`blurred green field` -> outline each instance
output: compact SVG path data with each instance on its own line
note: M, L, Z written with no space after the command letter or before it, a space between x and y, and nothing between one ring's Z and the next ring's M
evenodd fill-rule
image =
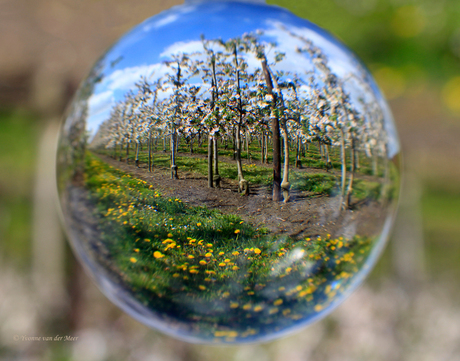
M20 109L14 110L13 109L0 111L0 237L0 251L5 251L4 256L24 266L30 256L33 187L37 147L40 124L32 113Z

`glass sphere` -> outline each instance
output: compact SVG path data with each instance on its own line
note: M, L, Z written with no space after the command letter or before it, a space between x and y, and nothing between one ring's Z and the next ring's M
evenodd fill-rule
M394 217L399 190L399 145L390 110L370 74L350 50L321 28L280 8L261 4L236 2L206 2L176 7L149 19L133 29L101 57L79 89L62 126L57 156L59 197L65 226L74 250L106 296L137 320L176 337L194 342L233 343L270 340L327 315L364 279L384 246Z

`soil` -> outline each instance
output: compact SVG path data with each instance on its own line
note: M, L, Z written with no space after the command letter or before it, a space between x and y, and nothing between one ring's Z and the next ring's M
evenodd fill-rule
M350 210L340 210L340 197L317 196L291 188L290 199L287 203L272 201L271 191L268 187L259 185L250 185L250 192L249 196L243 196L238 193L237 182L229 179L221 179L221 188L208 188L207 177L197 173L178 171L179 179L171 179L170 170L166 168L155 168L153 172L148 172L147 166L142 164L138 167L134 164L129 164L114 159L108 156L98 154L97 156L112 166L145 181L159 191L163 196L181 199L184 203L194 206L205 206L211 209L216 208L225 213L238 214L244 220L257 227L263 227L268 229L274 234L284 235L299 238L322 236L329 234L333 237L340 237L351 238L357 234L363 236L375 236L379 234L388 213L388 207L376 201L356 202ZM311 168L303 168L302 172L315 173L325 171ZM179 154L179 156L191 156L187 154ZM368 176L359 175L359 177L368 178Z

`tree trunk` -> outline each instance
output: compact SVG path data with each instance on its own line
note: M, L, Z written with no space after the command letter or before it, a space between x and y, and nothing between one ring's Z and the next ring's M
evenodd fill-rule
M286 121L283 121L282 124L283 131L284 157L284 166L283 179L281 185L281 187L283 191L283 195L284 203L288 202L290 197L289 192L290 192L289 173L289 142L287 128Z
M249 190L248 183L244 178L243 173L241 157L241 133L240 129L241 127L240 125L242 121L242 114L240 114L240 122L238 122L236 129L236 158L238 174L239 186L239 192L245 195L249 195Z
M129 144L130 144L128 140L126 148L126 163L130 162L129 161Z
M152 134L150 130L149 132L148 149L148 171L151 172L152 170Z
M250 163L249 145L249 134L247 129L245 132L246 149L247 157L247 162Z
M298 134L296 141L296 156L295 167L298 168L302 168L300 157L301 155L301 144L300 137Z
M236 130L234 126L233 127L232 131L233 139L233 160L236 160L237 156L237 152L236 137Z
M139 142L136 142L136 152L135 161L136 167L140 168L139 167L139 149L140 147Z
M221 178L220 178L218 166L218 143L216 138L214 138L214 143L213 141L214 146L214 150L213 154L214 158L214 184L216 188L220 188L220 182Z
M343 129L340 128L340 136L341 156L341 171L342 175L341 188L341 206L339 207L343 208L343 203L345 194L346 178L346 163L345 142L343 130Z
M325 160L324 159L323 154L322 144L321 141L318 140L318 149L320 157L321 157L321 161Z
M262 132L260 143L261 143L261 164L265 163L264 162L265 150L265 134L266 133Z
M269 138L268 133L266 133L264 137L265 138L265 142L264 157L264 163L267 164L268 164L268 154Z
M272 98L272 120L271 124L273 141L273 201L281 201L281 151L280 130L279 119L277 115L276 108L276 96L273 92L273 84L270 72L265 58L262 61L262 65L264 76L268 91Z
M119 161L122 161L122 155L124 146L123 145L124 142L122 141L120 144L120 148Z
M209 188L213 188L214 187L213 180L213 138L214 137L210 136L208 138L208 186Z
M356 170L360 168L360 161L359 150L355 150L355 168Z
M327 144L324 144L323 147L326 159L326 168L329 169L331 167L331 163L329 153L329 149Z
M372 152L372 174L375 176L379 175L378 174L378 164L377 153L374 149Z
M355 142L353 136L351 139L351 144L350 155L351 157L350 162L351 166L350 173L349 181L347 190L345 208L349 208L351 204L351 198L353 187L354 176L355 168Z
M176 131L174 127L172 134L171 135L171 178L174 179L178 179L177 171L176 158Z

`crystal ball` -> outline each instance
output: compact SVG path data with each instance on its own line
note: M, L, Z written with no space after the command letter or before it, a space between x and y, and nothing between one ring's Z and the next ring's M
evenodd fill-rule
M69 107L61 129L57 155L58 190L65 228L74 251L107 298L142 323L189 342L234 343L264 341L278 337L327 315L359 285L375 263L385 243L394 218L400 185L399 144L390 109L369 72L351 51L323 29L280 8L263 4L223 1L185 4L150 18L126 34L103 55L83 82Z

